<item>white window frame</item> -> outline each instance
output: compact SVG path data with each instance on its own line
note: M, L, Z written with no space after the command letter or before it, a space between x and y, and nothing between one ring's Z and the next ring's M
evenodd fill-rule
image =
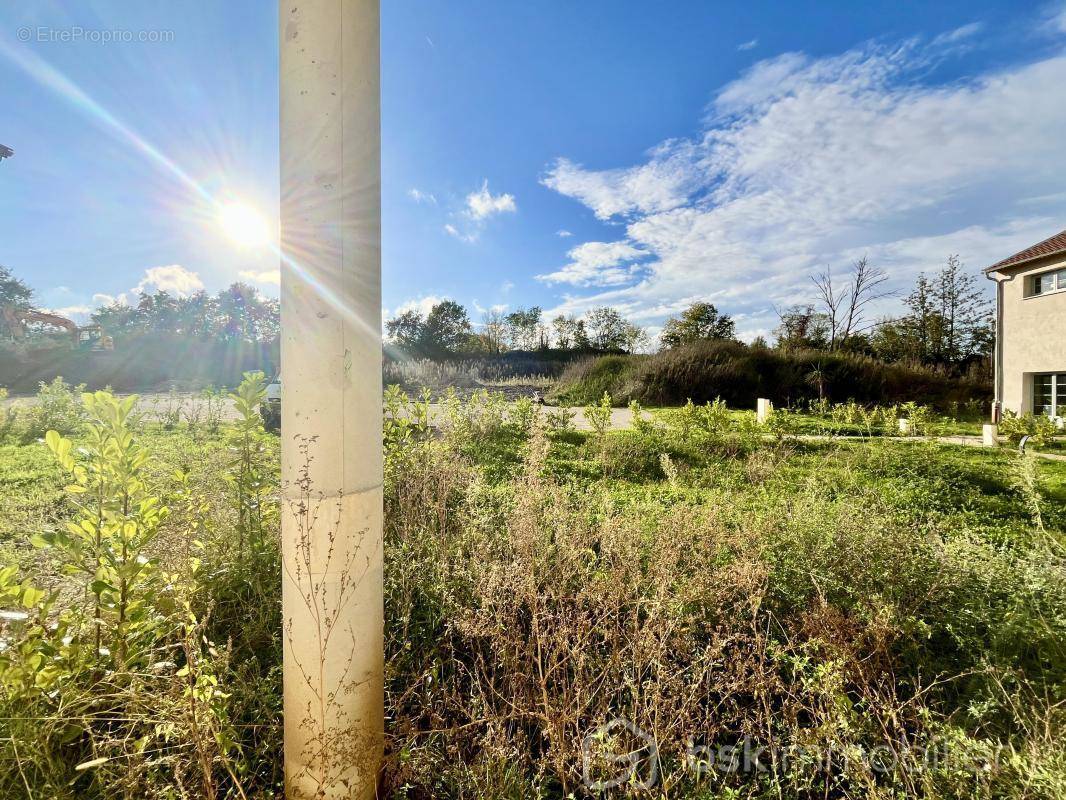
M1043 377L1050 376L1051 380L1051 395L1050 410L1047 415L1054 419L1060 406L1066 405L1066 380L1060 382L1058 378L1066 376L1066 371L1062 372L1036 373L1032 374L1032 411L1034 415L1038 414L1036 392L1036 380Z
M1029 288L1028 297L1041 297L1052 294L1066 292L1066 267L1061 266L1054 269L1048 270L1029 276ZM1043 290L1039 292L1036 291L1037 281L1048 275L1055 275L1055 288Z

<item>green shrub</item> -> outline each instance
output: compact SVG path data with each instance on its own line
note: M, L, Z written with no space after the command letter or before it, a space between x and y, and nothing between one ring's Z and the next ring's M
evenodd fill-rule
M610 355L579 361L569 366L549 393L552 402L561 405L582 406L598 402L606 392L615 400L626 404L634 396L630 390L632 376L645 356Z
M51 383L41 383L36 397L33 403L19 408L15 427L22 442L27 443L43 438L48 431L54 430L63 435L73 435L81 430L85 421L85 411L80 399L85 385L71 386L60 377L56 377Z
M17 410L8 404L8 391L5 387L0 387L0 444L5 444L14 437L15 427L17 420Z
M1051 418L1044 415L1034 415L1030 413L1019 415L1012 411L1006 410L999 423L999 434L1006 436L1011 443L1018 444L1024 436L1029 436L1029 443L1036 447L1043 447L1047 445L1051 438L1060 432Z

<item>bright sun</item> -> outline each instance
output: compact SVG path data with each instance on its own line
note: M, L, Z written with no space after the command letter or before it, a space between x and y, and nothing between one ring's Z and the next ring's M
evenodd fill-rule
M234 202L222 206L218 215L218 222L229 238L237 245L243 247L255 247L267 244L270 239L269 229L263 217L252 207L244 203Z

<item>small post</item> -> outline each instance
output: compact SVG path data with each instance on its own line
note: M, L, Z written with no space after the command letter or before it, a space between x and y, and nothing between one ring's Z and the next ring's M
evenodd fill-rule
M998 444L998 426L995 424L984 424L982 430L982 445L988 447L996 447Z
M771 401L765 398L757 398L757 422L760 424L764 424L768 421L773 409Z
M898 418L898 426L900 435L907 436L911 434L912 430L911 422L909 418Z

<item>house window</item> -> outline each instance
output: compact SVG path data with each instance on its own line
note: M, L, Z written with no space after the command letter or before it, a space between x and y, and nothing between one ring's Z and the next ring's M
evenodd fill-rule
M1060 270L1039 274L1033 277L1032 282L1032 295L1039 295L1059 291L1066 290L1066 269L1060 269Z
M1066 372L1057 374L1039 374L1033 376L1033 414L1056 416L1066 416Z

